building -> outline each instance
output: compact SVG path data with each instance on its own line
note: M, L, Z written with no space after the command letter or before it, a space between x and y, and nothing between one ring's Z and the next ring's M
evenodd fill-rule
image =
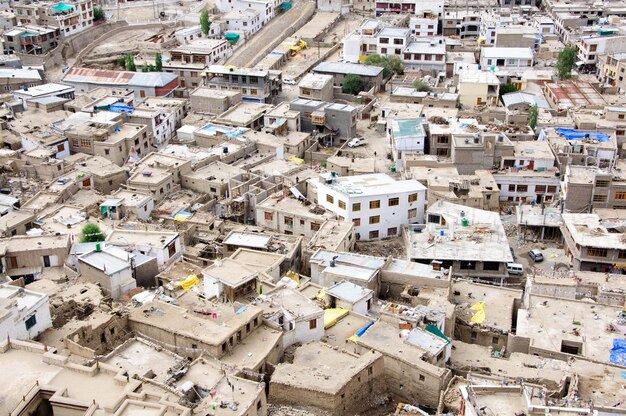
M19 24L24 24L45 25L59 28L60 32L66 37L74 35L83 31L93 26L94 18L94 13L93 8L94 4L92 0L74 0L70 2L40 2L26 1L22 3L14 5L15 13Z
M289 110L299 112L300 127L303 132L316 133L314 138L323 144L332 145L336 145L343 141L347 140L356 136L357 124L357 108L349 104L329 103L320 101L297 98L289 103Z
M626 52L626 36L616 31L612 31L610 28L605 30L600 29L596 34L588 36L582 36L577 44L577 65L590 68L595 67L599 57L605 55L609 55Z
M99 285L107 295L111 296L114 301L118 299L129 291L137 287L131 268L131 261L127 258L121 258L116 255L118 250L110 251L106 249L102 250L98 245L94 251L81 255L78 259L78 265L82 278L89 282L94 283ZM121 253L127 254L123 249Z
M607 272L623 270L626 257L626 245L623 241L623 235L620 228L626 219L618 210L600 210L600 213L586 214L562 213L563 224L561 229L565 243L565 251L575 270L586 271Z
M583 107L591 109L601 109L607 104L602 95L590 83L583 81L561 81L554 83L544 83L544 95L552 107L558 112L562 112L571 109Z
M55 98L62 99L61 102L65 102L74 99L74 88L63 84L49 83L32 87L28 87L18 90L13 91L13 96L22 102L25 109L28 108L29 103L36 105L45 102L42 100L49 99L54 100Z
M3 339L24 340L32 339L37 337L46 330L52 327L49 300L48 295L16 286L6 285L0 286L0 335Z
M358 239L365 240L372 240L400 235L402 227L415 223L422 223L424 216L426 187L414 180L397 180L383 173L344 177L338 177L332 172L323 177L319 177L319 182L315 183L317 195L317 201L319 205L334 213L342 220L352 222Z
M80 161L78 166L75 166L77 170L88 173L91 177L93 181L93 187L95 190L104 194L108 194L117 190L124 184L126 183L127 175L126 171L111 161L101 156L93 156Z
M308 204L295 198L273 195L256 205L256 224L260 226L286 234L300 235L311 238L320 230L322 224L327 220L334 218L335 214L320 207L320 206Z
M70 237L67 233L62 235L20 236L15 236L0 243L0 247L3 247L1 259L3 271L13 280L23 277L26 284L30 283L38 279L46 272L48 268L54 268L61 267L65 262L70 250L71 245Z
M383 382L383 355L377 352L358 355L346 352L337 351L327 344L314 342L306 344L296 350L292 363L282 363L277 366L272 376L269 389L270 398L273 402L299 406L306 405L321 408L333 415L341 415L358 413L367 408L366 398L385 390Z
M424 37L428 37L430 38L438 34L439 24L438 16L435 14L426 13L419 15L411 16L409 22L409 28L411 29L411 33L414 38Z
M128 230L115 229L107 235L106 244L123 248L130 252L142 254L142 255L156 258L159 270L162 270L170 265L182 256L183 250L183 245L178 233L171 231L150 231Z
M190 102L191 110L194 112L216 115L224 112L241 101L241 93L236 91L225 91L213 89L207 86L200 86L190 92Z
M145 192L125 190L126 189L118 189L115 193L111 194L111 197L100 204L100 213L103 218L109 218L115 220L120 220L124 218L136 218L142 220L148 220L154 208L154 199L151 194Z
M619 161L617 163L618 169L602 169L592 166L579 166L569 165L566 167L565 176L562 186L562 196L564 208L567 212L577 213L590 212L594 209L601 208L615 208L617 209L625 207L626 195L626 179L622 171L623 162Z
M4 48L14 53L30 54L35 55L43 55L53 50L58 46L62 39L61 29L53 27L45 27L33 25L27 25L23 26L18 26L3 34L4 44Z
M407 232L407 244L408 256L410 260L424 264L438 264L443 268L452 270L452 274L461 277L477 277L493 280L504 280L508 275L506 264L513 261L505 231L498 213L453 204L443 201L438 201L429 207L426 213L426 223L409 226ZM475 231L482 236L478 239L473 238Z
M313 100L329 102L333 102L333 77L330 75L307 73L298 84L299 92L299 98Z
M391 126L389 134L392 156L396 162L396 166L402 166L402 159L405 159L407 155L416 154L424 154L427 140L425 127L426 121L424 118L394 118L391 121Z
M15 90L20 90L24 88L34 87L43 84L43 78L41 72L35 69L13 68L0 68L0 82L3 86L5 92L11 92Z
M440 72L445 72L446 68L446 47L444 39L439 37L431 37L429 38L418 38L410 42L402 52L401 56L404 66L410 70L421 70L436 75Z
M349 62L322 62L313 68L313 73L321 74L325 74L333 76L335 87L341 87L344 77L349 74L358 75L365 81L366 86L366 90L374 89L374 92L377 92L382 84L383 80L383 68L368 65L348 63Z
M459 72L458 79L458 85L459 101L461 105L471 108L484 105L489 106L496 106L499 96L500 81L494 73L489 71L471 70L464 70Z
M210 65L207 70L206 85L211 89L241 92L242 101L265 103L270 103L274 97L280 92L282 85L281 72L246 68L235 68L231 66L215 65Z
M72 86L80 93L84 93L93 89L101 87L112 88L128 88L134 90L134 96L136 100L140 101L147 97L170 97L178 86L178 76L174 74L160 72L151 72L145 73L141 72L113 71L76 67L72 67L67 71L63 77L63 82Z
M492 68L497 68L501 70L522 70L533 67L534 57L533 59L534 54L532 48L514 47L483 47L481 50L481 56L480 63L482 67L487 69Z

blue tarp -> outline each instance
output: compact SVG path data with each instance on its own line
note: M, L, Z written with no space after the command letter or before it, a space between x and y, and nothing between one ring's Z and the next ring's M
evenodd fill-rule
M111 104L108 111L122 113L131 113L134 111L134 107L118 104Z
M613 339L613 347L610 351L610 362L617 365L626 366L626 340L622 339Z
M557 133L568 140L582 139L587 138L601 142L607 142L610 140L610 136L606 134L602 133L563 128L557 128Z
M356 331L355 335L358 337L362 336L367 330L368 329L375 323L373 322L371 322L369 323L360 329Z

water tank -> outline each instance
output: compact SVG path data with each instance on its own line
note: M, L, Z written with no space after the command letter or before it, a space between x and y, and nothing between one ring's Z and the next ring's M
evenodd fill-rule
M461 220L461 225L464 227L468 227L469 225L469 220L465 217L464 216Z

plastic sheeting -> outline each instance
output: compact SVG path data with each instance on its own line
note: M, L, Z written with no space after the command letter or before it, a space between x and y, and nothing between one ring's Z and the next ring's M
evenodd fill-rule
M346 315L349 311L345 309L341 308L330 308L325 310L324 311L324 328L326 329L331 327L336 324L339 319Z
M613 347L610 351L610 362L617 365L626 366L626 340L622 339L613 339Z
M610 140L610 136L606 134L602 133L572 129L562 128L557 128L556 130L558 134L568 140L583 139L587 138L593 140L597 140L600 142L607 142Z
M471 310L477 312L472 316L471 321L473 323L481 324L485 321L486 317L485 311L486 303L481 301L482 302L477 302L476 304L472 305Z
M183 280L177 282L177 283L180 287L186 291L190 290L191 288L200 282L200 278L196 275L189 275L188 277Z

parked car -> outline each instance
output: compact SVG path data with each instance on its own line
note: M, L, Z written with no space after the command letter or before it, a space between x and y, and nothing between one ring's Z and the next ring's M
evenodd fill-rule
M512 275L523 275L524 271L524 268L522 264L516 263L507 263L506 268L507 268L507 272Z
M283 84L290 85L294 85L296 84L295 80L294 80L290 78L283 78Z
M528 252L529 257L535 262L542 262L544 259L543 255L541 251L537 249L533 249Z
M364 138L352 138L348 143L348 147L353 148L365 145L367 144L367 140Z

